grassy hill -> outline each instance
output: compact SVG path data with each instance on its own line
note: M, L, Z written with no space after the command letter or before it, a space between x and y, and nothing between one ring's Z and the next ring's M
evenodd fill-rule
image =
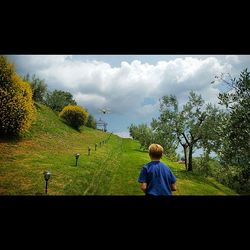
M139 143L130 139L124 139L112 134L84 127L79 131L73 129L61 121L56 114L47 107L43 105L37 104L38 115L36 123L32 127L29 132L25 134L23 138L18 140L0 140L0 195L31 195L44 194L45 184L43 177L43 171L48 170L52 173L51 178L48 183L48 195L144 195L138 186L137 179L141 168L149 159L147 152L139 150ZM237 193L217 182L212 178L206 178L190 172L186 172L183 165L171 162L164 158L163 161L169 165L176 176L178 189L173 195L234 195ZM81 153L76 167L75 153ZM88 146L92 148L88 156ZM94 146L97 142L97 148L96 152ZM102 142L108 138L110 139L105 143Z

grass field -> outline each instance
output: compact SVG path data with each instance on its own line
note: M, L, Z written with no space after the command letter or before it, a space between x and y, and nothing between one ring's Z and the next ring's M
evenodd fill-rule
M144 195L139 188L137 180L140 171L142 167L149 159L147 152L139 150L139 143L130 139L124 139L112 134L84 127L79 131L73 129L62 122L57 115L44 105L37 104L38 115L37 120L28 133L18 140L10 139L0 141L0 195L37 195L44 194L45 184L43 176L43 171L48 170L52 173L51 178L48 183L48 195ZM212 178L206 178L190 172L186 172L184 166L181 164L171 162L164 158L163 161L170 166L177 178L177 185L178 189L173 195L235 195L235 192L219 183ZM81 153L76 167L75 153ZM92 148L88 156L88 146ZM94 144L97 144L97 151L94 150ZM110 138L105 144L102 142Z

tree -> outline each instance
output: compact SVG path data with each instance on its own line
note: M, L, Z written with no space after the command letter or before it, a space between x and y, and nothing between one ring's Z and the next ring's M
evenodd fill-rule
M240 73L239 79L233 78L229 74L229 81L223 73L221 76L216 76L217 80L218 80L225 84L227 90L223 93L220 93L218 97L221 105L223 105L227 108L229 115L228 121L224 127L224 144L223 149L220 155L222 160L225 164L229 164L241 167L241 175L239 180L243 186L245 184L246 189L250 190L250 72L246 69Z
M62 111L60 112L59 116L65 120L67 124L77 129L79 129L79 127L84 125L87 123L88 119L88 112L83 108L79 106L73 105L69 105L65 107L64 107Z
M138 131L138 127L136 125L132 124L131 124L129 128L129 132L131 137L136 140L139 138Z
M96 121L93 115L91 114L89 114L88 120L86 124L86 126L91 128L96 129L97 126Z
M130 136L134 139L139 141L141 145L141 148L146 149L147 149L154 140L153 133L152 129L145 124L141 124L137 126L133 124L131 124L129 128L130 134Z
M204 155L208 155L208 157L211 152L214 152L220 155L223 149L224 141L224 129L227 124L229 117L228 113L220 109L217 106L209 104L206 107L206 113L207 117L202 126L202 132L201 130L202 139L198 141L199 148L203 148L204 152Z
M162 126L157 126L159 125L157 120L156 119L152 119L151 125L153 132L153 140L157 143L161 145L164 149L164 154L168 156L168 158L172 160L176 160L177 156L176 151L178 145L173 134L169 133L169 131L164 125Z
M35 118L35 108L33 104L32 97L32 91L28 83L23 81L22 79L15 71L14 65L11 64L5 56L0 56L0 135L16 135L25 131L29 129L32 123Z
M171 142L168 144L173 145L180 144L183 148L184 155L185 161L185 166L188 171L192 171L193 167L192 162L193 151L201 146L201 141L204 143L213 140L211 129L216 127L213 123L213 119L211 117L211 113L215 114L219 112L215 106L209 105L205 106L205 102L200 95L195 94L192 90L189 94L189 100L183 107L181 111L179 111L178 102L176 96L171 95L162 97L160 105L160 110L161 114L158 120L154 120L154 128L162 133L162 137L166 137Z
M246 69L242 71L238 80L234 78L234 80L231 76L229 81L225 80L222 75L221 79L226 85L230 87L229 91L224 93L220 93L218 97L221 105L225 105L229 112L230 116L229 121L224 131L226 135L227 140L227 144L225 148L224 155L228 162L239 165L248 165L249 167L250 161L250 72Z
M45 95L47 91L47 85L46 85L44 80L42 80L35 76L35 73L32 77L32 79L31 80L28 73L23 79L28 82L29 82L32 89L32 97L34 101L39 102L44 102Z
M46 100L46 104L53 110L58 112L62 111L63 108L68 105L77 105L76 101L73 98L72 94L68 92L57 90L55 90L51 93L47 93Z
M131 124L129 128L130 136L134 139L139 141L141 145L140 147L147 150L151 143L156 143L161 145L164 149L164 154L168 156L168 158L172 159L176 159L176 154L175 150L176 148L177 147L172 144L170 139L163 136L162 135L161 131L157 131L154 127L153 121L150 127L145 124L141 124L137 126L133 124Z

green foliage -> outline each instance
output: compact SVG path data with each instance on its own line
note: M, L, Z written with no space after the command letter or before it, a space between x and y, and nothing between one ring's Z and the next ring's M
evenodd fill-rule
M238 176L238 183L241 183L241 190L244 185L246 190L250 190L250 72L246 69L241 72L239 79L232 78L228 81L222 78L221 79L226 85L230 87L230 90L224 93L220 93L219 96L220 104L224 105L228 108L229 116L227 122L223 128L223 147L220 153L220 157L223 163L229 165L235 166L239 166L241 170Z
M179 111L178 102L176 96L171 95L162 97L160 107L160 116L158 120L153 120L151 125L160 137L166 139L170 148L176 148L178 143L183 147L186 169L191 170L193 169L192 162L192 156L195 148L207 148L211 151L212 143L214 146L214 139L217 138L214 132L218 125L222 112L210 104L206 105L201 96L192 91L189 94L189 100L183 107L181 111Z
M96 120L93 115L89 114L87 123L85 125L90 128L96 129L97 126L96 121Z
M68 125L72 126L74 128L79 129L79 127L84 125L87 123L88 119L88 113L86 110L79 106L71 105L67 105L69 106L64 107L60 114L58 115L66 121Z
M154 142L153 133L151 129L145 124L141 124L137 126L133 124L131 124L129 128L130 136L134 139L139 141L141 145L141 148L147 150L150 144Z
M193 159L194 172L195 172L201 175L206 176L212 176L211 168L210 163L210 159L209 155L207 151L205 151L202 156Z
M224 112L214 105L208 104L205 111L206 113L206 118L203 123L201 128L200 134L202 138L198 142L198 148L203 148L203 149L208 155L212 152L219 154L221 153L223 146L224 129L227 123L228 119L228 113Z
M195 158L194 159L193 163L194 167L194 172L202 176L206 177L210 176L214 178L219 182L235 191L240 194L250 194L250 184L249 179L245 179L244 175L248 174L243 172L240 166L231 165L222 165L219 161L219 160L208 158L203 155L203 156Z
M222 113L214 106L210 104L206 106L204 101L201 96L192 91L189 94L189 100L183 107L181 111L179 111L178 102L176 96L171 95L162 97L160 105L160 115L159 120L153 119L151 125L151 129L146 132L146 126L139 128L132 124L130 127L130 135L134 138L140 141L143 146L146 145L145 141L156 142L162 145L167 155L176 158L175 150L180 143L183 148L186 168L192 171L192 156L194 149L199 147L208 148L211 152L211 144L215 145L214 138L217 138L213 131L221 120L220 116Z
M46 104L53 110L58 112L62 111L63 108L68 105L77 105L76 101L74 100L72 94L68 92L57 90L55 90L51 93L47 93L46 100Z
M135 139L137 138L137 132L138 130L136 125L132 124L131 124L129 128L127 129L129 129L129 133L132 138Z
M5 56L0 56L0 135L16 135L23 132L28 130L35 118L35 108L33 104L32 97L32 92L30 87L28 83L23 81L20 76L16 74L14 67L8 60Z
M44 80L42 80L35 76L35 73L32 77L32 79L31 80L28 73L24 78L24 82L25 81L29 82L32 90L32 97L34 101L43 103L44 101L45 95L47 92L47 85L46 85Z
M164 153L169 159L176 160L176 154L175 149L176 149L175 145L171 144L170 143L171 140L169 138L162 136L163 135L154 131L152 127L149 127L145 124L141 124L137 126L133 124L131 124L129 128L130 136L134 139L139 141L141 146L139 147L142 149L147 150L150 145L150 144L155 143L160 144L164 149Z
M227 162L232 164L241 165L241 166L246 165L250 166L250 102L250 72L244 70L240 75L239 80L231 79L231 83L232 89L230 92L219 95L220 101L229 107L230 118L224 132L225 132L225 139L227 142L225 145L225 149L223 153L224 157L222 158Z
M225 185L236 191L237 193L242 194L250 194L250 179L245 177L249 174L243 172L240 166L234 166L225 166L216 171L216 176L213 172L212 174L218 181L224 185Z

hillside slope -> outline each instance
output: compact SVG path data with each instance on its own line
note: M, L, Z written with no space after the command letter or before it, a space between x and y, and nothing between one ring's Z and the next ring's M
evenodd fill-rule
M141 167L149 160L148 153L140 150L138 142L128 139L123 139L115 135L84 127L79 132L73 129L62 122L54 112L44 105L37 104L38 115L37 120L28 133L20 140L0 140L0 195L31 195L44 194L45 184L43 176L43 171L48 170L52 173L51 178L48 183L48 195L143 195L138 185L137 180ZM169 162L166 158L162 160L169 165L177 177L178 190L174 195L234 195L235 192L217 182L211 178L205 178L185 171L183 166L176 163ZM75 153L81 153L76 167ZM92 148L88 156L88 147ZM97 150L95 151L95 144L97 144ZM107 142L102 141L109 139Z

